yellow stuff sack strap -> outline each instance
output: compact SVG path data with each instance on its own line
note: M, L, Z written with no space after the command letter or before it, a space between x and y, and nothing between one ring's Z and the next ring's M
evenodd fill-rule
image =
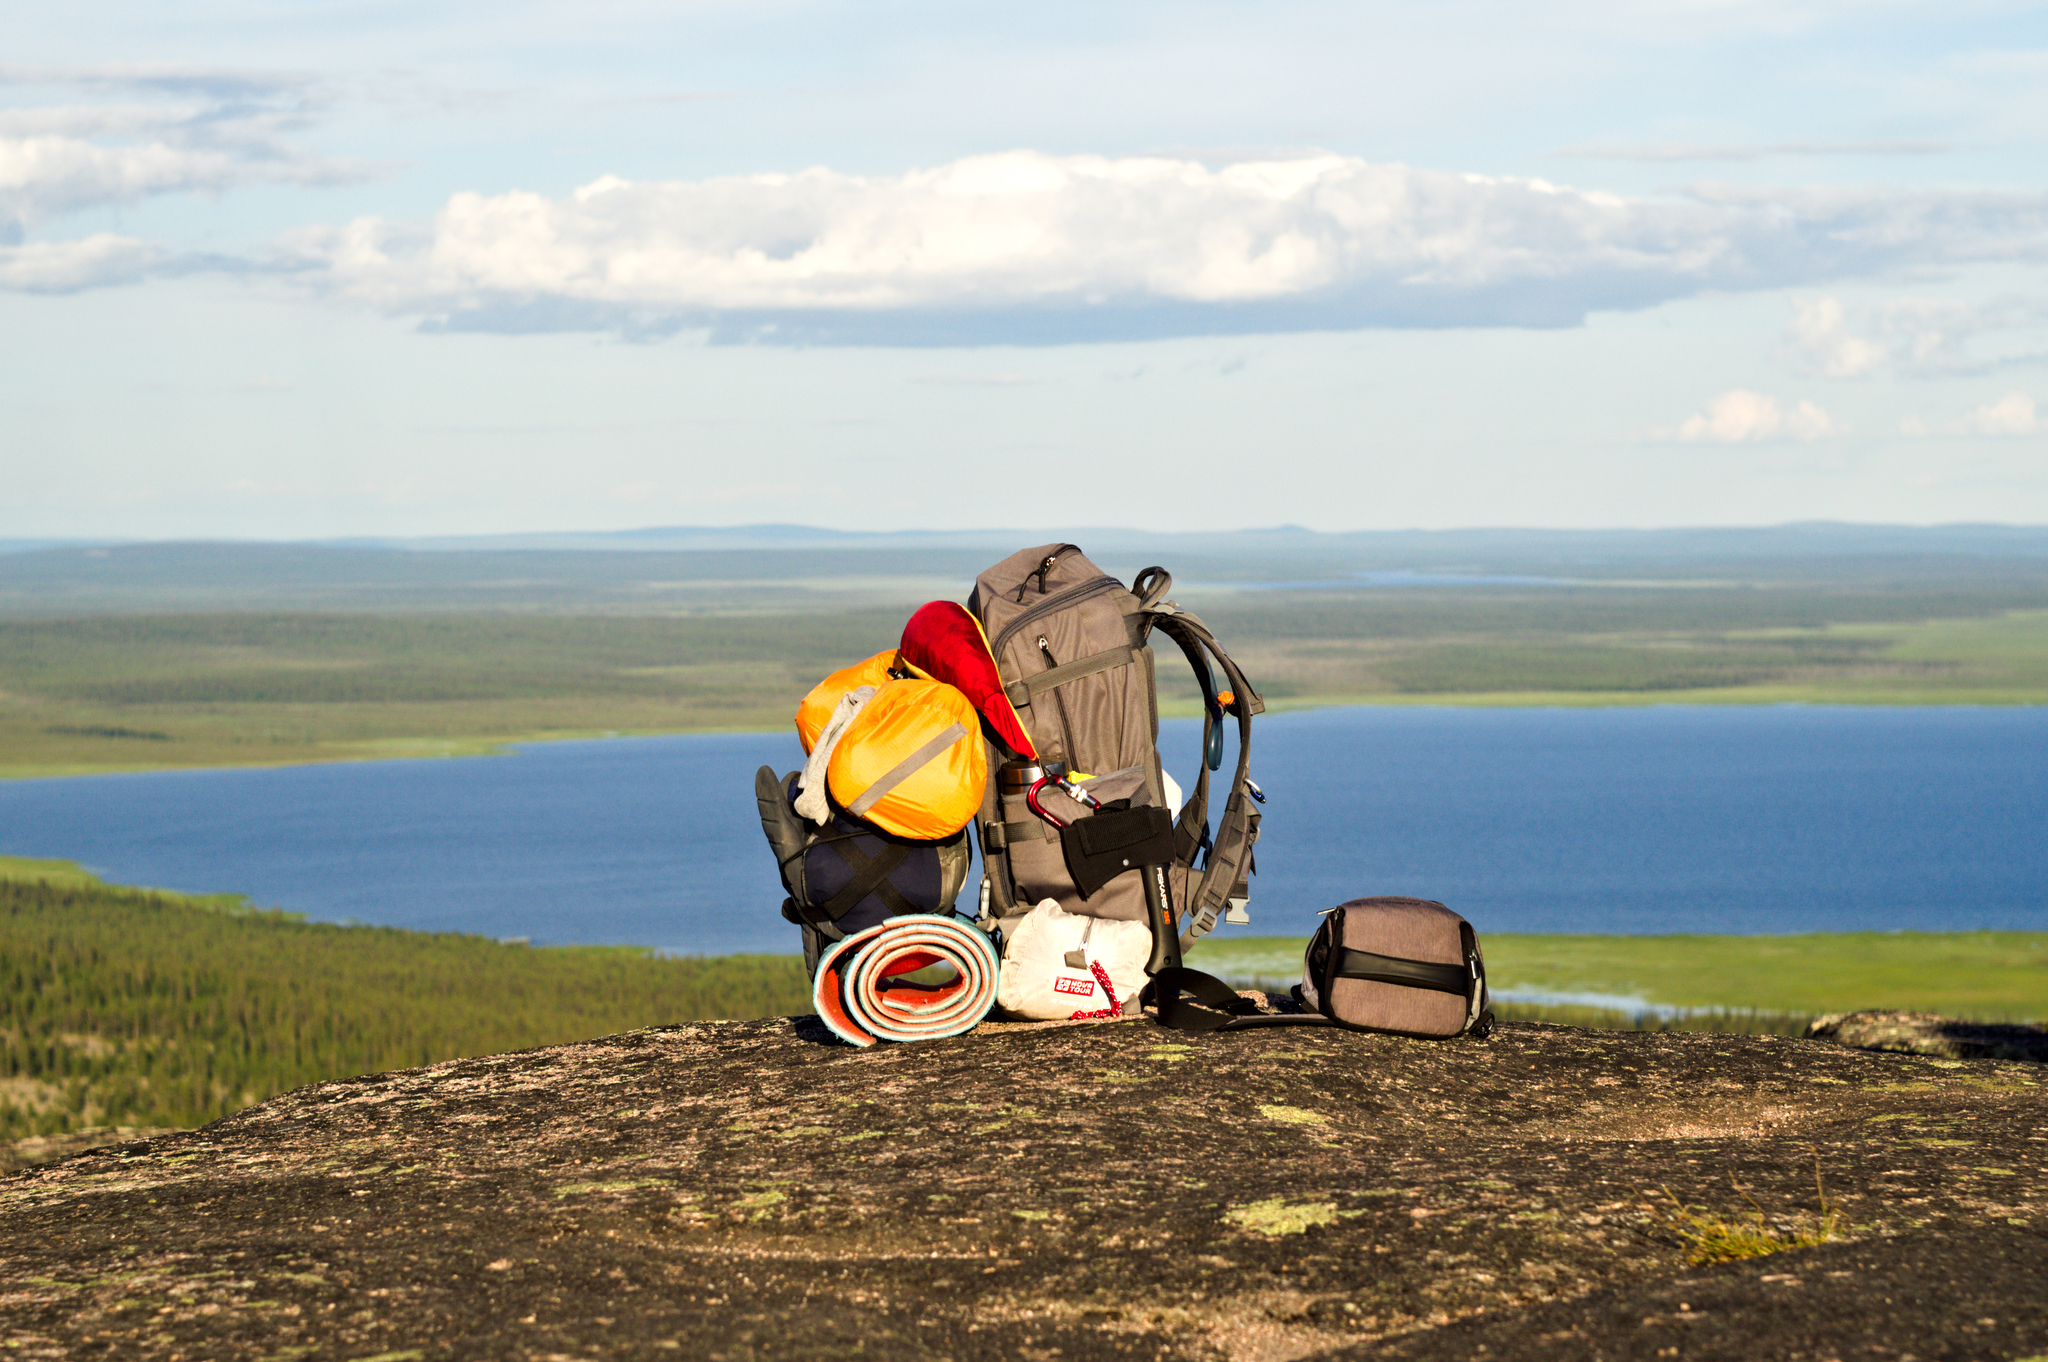
M987 744L982 740L979 710L961 691L944 683L916 678L885 683L864 703L832 749L826 768L826 783L833 800L850 813L891 834L923 841L951 837L967 824L979 808L987 781Z
M868 787L866 791L848 806L848 811L857 816L865 816L877 802L903 781L965 736L968 730L957 721L906 757Z

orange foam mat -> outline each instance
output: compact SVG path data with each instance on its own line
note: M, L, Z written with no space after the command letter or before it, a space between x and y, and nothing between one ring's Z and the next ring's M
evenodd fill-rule
M814 983L814 1006L831 1032L854 1045L866 1047L883 1040L899 1042L947 1037L971 1030L987 1016L995 1001L1000 963L989 937L970 925L953 917L917 914L891 918L832 945L820 959ZM933 964L949 966L956 977L940 984L913 983L902 976Z

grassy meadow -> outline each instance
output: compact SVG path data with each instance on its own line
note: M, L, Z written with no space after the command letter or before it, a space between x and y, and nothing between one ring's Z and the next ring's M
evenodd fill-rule
M894 644L907 614L926 598L964 598L976 572L1015 546L1003 536L898 536L894 543L774 528L757 532L646 532L647 552L614 550L633 536L600 536L577 550L474 546L457 550L254 544L131 545L0 554L0 776L480 753L520 740L605 734L779 729L819 677ZM1752 531L1510 532L1317 536L1296 532L1150 537L1088 531L1096 562L1127 579L1145 563L1165 563L1177 573L1176 600L1203 615L1276 709L1338 704L1593 704L1778 702L2031 704L2048 702L2048 534L1994 527L1916 530L1821 526ZM1159 670L1165 712L1194 714L1197 693L1181 662L1169 655ZM1374 584L1371 574L1392 569L1412 584Z
M906 612L891 608L821 614L659 617L495 614L379 615L239 613L92 616L53 620L0 620L0 774L22 776L199 766L263 765L385 757L475 754L514 740L621 733L762 730L788 725L797 699L824 674L877 651L899 635Z
M1819 1014L1869 1009L1898 1009L1989 1021L2048 1021L2048 932L1872 933L1769 936L1701 936L1487 935L1483 942L1490 986L1497 992L1635 999L1647 1008L1684 1009L1699 1015L1684 1022L1711 1027L1754 1015L1799 1023ZM1297 939L1219 936L1203 940L1190 955L1190 964L1228 978L1281 986L1299 980L1303 943ZM1506 1014L1554 1017L1607 1012L1628 1025L1634 1013L1627 1008L1508 1003Z
M219 612L0 619L0 776L471 754L514 741L604 734L782 729L802 694L824 674L893 645L911 605L705 615ZM1191 600L1277 709L1337 704L1589 704L1782 702L2026 704L2048 702L2048 608L2014 609L2008 593L1602 588L1575 591L1388 590L1309 593L1227 593ZM1160 665L1163 712L1195 714L1194 684L1176 655Z
M1201 612L1274 707L1364 703L1556 705L1668 703L2031 704L2048 701L2048 608L2008 608L1992 600L1908 591L1854 593L1784 590L1605 588L1587 591L1488 595L1445 592L1252 602L1218 601ZM1163 686L1193 700L1168 668Z

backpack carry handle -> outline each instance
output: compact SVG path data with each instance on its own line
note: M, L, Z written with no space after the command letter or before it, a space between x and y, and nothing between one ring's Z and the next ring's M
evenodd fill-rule
M1138 609L1142 611L1151 609L1162 600L1172 584L1171 574L1161 566L1154 565L1143 569L1132 579L1131 593L1138 599Z

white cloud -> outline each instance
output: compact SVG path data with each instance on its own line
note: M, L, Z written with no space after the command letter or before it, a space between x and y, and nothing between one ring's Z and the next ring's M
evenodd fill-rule
M2048 432L2048 423L2040 419L2034 400L2025 393L2012 390L1993 402L1975 408L1961 416L1934 426L1917 415L1908 415L1898 422L1900 435L1917 438L1934 435L2003 437Z
M1786 344L1801 354L1810 370L1832 378L1858 377L1877 367L1888 357L1884 347L1851 335L1846 331L1841 303L1832 296L1814 299L1793 298L1794 317L1783 332Z
M1904 339L1904 365L1915 372L1955 371L1969 364L1965 349L1968 339L1992 325L1983 308L1956 299L1894 299L1883 306L1879 323L1881 333Z
M1911 376L1932 378L1984 374L2005 368L2038 366L2046 357L2029 346L2038 343L2038 330L2048 319L2048 299L2013 295L1977 302L1952 299L1906 298L1889 301L1881 308L1876 328L1881 335L1897 338L1890 347L1900 369ZM1973 354L1972 343L1981 340L1988 343Z
M1786 412L1773 396L1737 388L1711 399L1704 411L1687 419L1676 432L1676 439L1689 442L1735 443L1784 439L1815 440L1843 435L1844 429L1820 407L1809 400L1801 400Z
M0 221L9 221L19 229L65 213L112 203L131 203L154 194L219 190L265 178L295 179L297 173L289 167L255 165L238 149L178 147L161 140L127 146L104 146L82 138L62 136L10 136L0 132Z
M457 194L426 224L371 217L289 233L265 262L157 251L158 266L282 269L315 291L426 319L432 328L513 331L611 330L654 335L697 326L722 339L929 344L1019 343L1396 326L1575 326L1591 311L1638 308L1710 290L1772 288L1927 264L2048 257L2048 194L1695 188L1675 198L1629 198L1530 179L1471 175L1323 154L1288 153L1214 168L1186 158L1067 156L1015 150L885 177L823 169L685 181L596 180L561 198L523 191ZM308 152L292 140L327 98L309 82L167 68L111 68L38 74L130 99L0 111L0 249L20 247L30 226L93 207L260 182L323 184L364 177L365 167ZM1786 340L1822 375L1854 377L1887 359L1885 344L1849 334L1834 298L1796 300ZM138 277L132 268L81 269L91 253L75 242L68 275L50 251L6 256L0 287L79 288Z
M2017 391L2007 393L1995 402L1976 408L1963 418L1962 428L1971 433L1996 436L2033 434L2045 429L2037 417L2035 403L2029 396Z
M65 293L91 287L134 282L145 277L165 259L164 253L150 243L103 232L79 240L0 247L0 289L33 292Z
M319 155L292 144L286 135L305 126L322 97L304 82L165 67L121 68L0 68L0 85L59 84L150 96L179 95L173 101L48 105L0 110L0 246L19 246L27 229L74 212L171 193L216 192L254 183L329 184L364 178L365 166Z
M1326 155L1208 167L1184 159L1068 157L1022 151L974 157L898 176L860 177L823 169L686 182L636 182L605 176L560 199L528 192L456 194L429 225L370 218L297 232L281 245L287 260L313 285L402 314L441 315L446 326L506 330L711 326L729 335L791 340L982 341L1419 325L1573 325L1594 309L1639 307L1709 289L1773 287L1919 262L2048 256L2048 195L1702 188L1676 200L1635 200L1522 179L1468 175ZM1833 364L1862 365L1868 357L1845 335L1834 344Z

